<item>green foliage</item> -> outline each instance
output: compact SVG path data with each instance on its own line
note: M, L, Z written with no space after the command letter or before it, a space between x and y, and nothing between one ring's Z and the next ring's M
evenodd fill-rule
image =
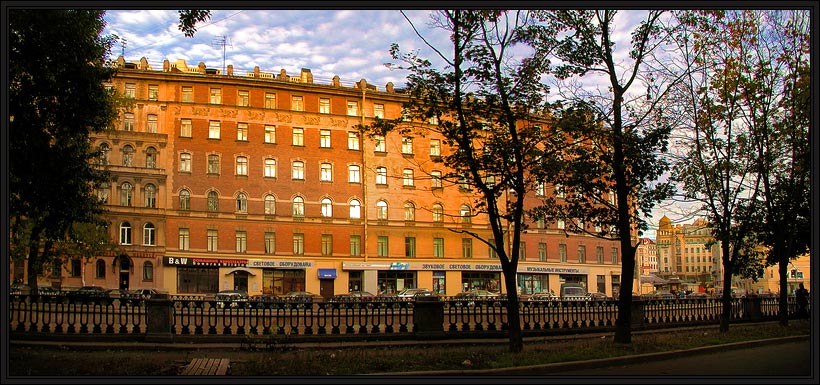
M66 241L75 223L98 223L103 210L93 191L109 178L107 173L94 167L97 154L90 146L90 134L106 130L118 116L117 106L112 94L105 90L104 83L110 80L115 71L104 62L113 40L100 36L104 26L103 11L73 10L14 10L9 11L9 202L12 234L12 248L16 257L27 255L29 259L29 282L35 281L40 268L54 256L54 243Z
M178 29L184 33L186 37L193 37L197 31L196 26L197 23L205 22L210 19L211 13L209 10L178 10L179 20Z

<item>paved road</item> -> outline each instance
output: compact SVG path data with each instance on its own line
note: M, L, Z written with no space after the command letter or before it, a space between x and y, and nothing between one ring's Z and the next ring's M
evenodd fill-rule
M625 364L596 368L589 368L560 371L545 369L539 373L530 373L540 375L572 375L595 376L631 375L672 376L707 376L714 375L737 376L774 376L779 377L802 376L811 376L813 367L817 368L811 361L811 343L808 338L801 341L772 344L691 355L683 355L662 360Z

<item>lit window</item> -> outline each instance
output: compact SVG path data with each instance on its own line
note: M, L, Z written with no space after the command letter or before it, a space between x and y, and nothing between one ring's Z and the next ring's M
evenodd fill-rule
M240 141L247 141L248 139L248 124L246 123L238 123L237 126L237 140Z
M330 130L326 129L321 129L320 132L320 147L323 148L330 148L331 146L331 134Z
M211 88L210 91L210 103L213 104L221 104L221 89L219 88Z
M158 120L157 115L153 114L149 114L147 117L146 128L146 132L151 133L156 133L158 129Z
M376 205L377 211L377 218L380 220L387 220L388 218L388 206L386 202L384 201L378 201Z
M245 90L239 90L238 93L237 105L240 106L249 106L249 91Z
M221 124L220 121L210 121L209 124L209 134L208 138L211 139L219 139L220 137Z
M330 112L330 99L326 98L320 98L319 103L319 112L325 114L329 114Z
M299 180L303 180L304 178L304 163L301 161L294 161L292 164L292 179Z
M348 149L353 150L359 150L359 134L355 132L349 132L348 135Z
M265 159L264 168L264 176L270 178L275 178L276 176L276 161L273 159L267 158L269 159Z
M361 206L359 201L355 199L354 199L350 201L349 208L349 215L351 219L356 219L361 218Z
M240 175L247 176L248 174L248 161L247 157L241 156L236 158L236 175Z
M323 198L321 202L321 213L323 217L328 217L326 218L332 217L332 201L328 198Z
M143 228L143 245L148 245L150 246L155 245L155 229L154 225L150 223L146 223Z
M265 126L264 141L266 143L276 143L275 137L276 131L275 126L267 125Z
M304 129L302 128L293 128L292 133L292 145L297 146L303 146L304 144Z
M322 163L320 166L320 181L332 181L332 167L330 163Z
M191 171L191 154L187 153L181 153L180 156L179 171L182 172L186 172L190 173Z
M387 183L387 171L386 167L377 167L376 170L376 184L386 185Z
M293 198L293 202L292 215L295 217L304 217L304 199L298 196Z
M190 119L181 119L180 134L181 137L192 137L192 120Z
M292 96L292 110L295 111L304 111L303 99L302 96Z
M351 183L360 183L360 167L357 165L350 165L349 168L349 180L347 180Z

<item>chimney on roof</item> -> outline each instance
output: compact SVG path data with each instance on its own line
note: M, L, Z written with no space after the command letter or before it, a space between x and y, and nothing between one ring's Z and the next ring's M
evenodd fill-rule
M255 78L259 78L260 76L260 70L259 66L255 66L253 70L253 77Z
M233 76L233 65L228 65L227 68L227 75L229 76Z
M200 62L198 65L199 72L202 73L206 73L206 67L204 62Z
M395 93L394 86L392 82L388 82L386 85L386 91L389 93Z
M143 70L147 70L151 68L150 67L146 58L144 57L143 56L140 60L140 62L139 69Z
M302 83L313 84L313 77L310 69L302 68L301 70L300 79Z
M285 69L281 69L280 72L280 73L277 78L277 80L286 81L288 81L287 73Z
M335 75L332 80L332 81L331 85L334 87L341 87L340 78L338 75Z
M165 59L163 62L163 72L170 72L170 63L168 59Z

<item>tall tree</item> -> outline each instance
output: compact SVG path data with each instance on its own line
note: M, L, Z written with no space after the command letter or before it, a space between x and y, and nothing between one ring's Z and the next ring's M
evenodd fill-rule
M179 10L178 12L179 20L178 29L184 33L186 37L193 37L197 31L196 24L199 23L204 22L210 19L211 13L209 10Z
M733 275L755 277L762 269L758 255L754 252L756 241L758 199L760 195L760 176L757 172L757 153L753 141L755 128L767 124L759 119L762 105L753 106L748 102L757 103L747 98L755 83L764 82L765 71L756 72L757 65L752 58L756 41L750 32L758 27L755 11L687 11L675 13L682 27L676 40L680 43L681 62L690 69L685 80L675 92L677 109L671 108L667 112L679 117L678 133L682 140L683 156L677 160L673 170L673 179L681 184L687 198L700 204L700 209L705 212L715 240L721 250L723 311L721 315L720 331L728 331L731 312L731 288Z
M26 10L14 9L9 11L9 173L11 256L27 259L28 284L36 293L38 275L56 258L60 258L66 242L84 239L90 232L74 230L87 227L78 224L91 224L94 229L105 225L101 218L102 206L93 191L108 179L107 174L95 167L97 154L90 146L89 135L107 129L118 115L116 100L104 85L115 72L104 61L113 41L101 36L104 24L102 11L78 10Z
M559 161L542 170L544 178L566 190L563 200L547 199L537 213L546 217L563 219L575 224L567 228L568 232L583 232L620 241L622 267L615 341L621 343L631 343L631 306L638 236L649 227L643 218L650 215L653 206L671 193L670 184L657 181L668 169L668 163L659 155L667 150L667 141L672 128L657 111L665 107L667 91L672 83L658 83L653 80L653 73L662 60L654 55L667 36L665 28L661 21L662 11L649 11L632 31L628 50L617 51L615 25L616 11L605 10L540 11L540 23L532 29L529 39L540 55L553 55L559 62L552 71L558 82L559 95L564 101L564 110L556 113L557 134L567 136L575 145L565 148ZM580 81L599 75L607 89L581 86ZM637 82L646 87L646 91L629 91ZM591 231L583 223L595 223L595 230Z
M496 252L502 268L507 296L510 352L518 352L523 349L516 276L521 234L525 212L524 198L534 185L534 177L529 172L542 162L545 154L541 129L533 121L535 111L543 111L546 91L538 80L544 69L544 57L532 56L512 56L522 29L529 21L527 12L447 10L436 13L433 18L435 25L449 33L452 46L447 50L431 47L447 65L445 70L433 68L431 62L411 53L402 53L397 45L393 45L391 53L410 73L407 84L410 97L405 107L405 119L379 121L362 129L372 134L383 135L391 130L420 136L431 130L442 135L451 152L443 155L441 160L451 171L442 178L468 187L478 196L474 205L477 212L487 214L493 239L487 239L469 229L459 230L484 242ZM427 122L431 117L439 120L437 125L418 124L413 122Z

